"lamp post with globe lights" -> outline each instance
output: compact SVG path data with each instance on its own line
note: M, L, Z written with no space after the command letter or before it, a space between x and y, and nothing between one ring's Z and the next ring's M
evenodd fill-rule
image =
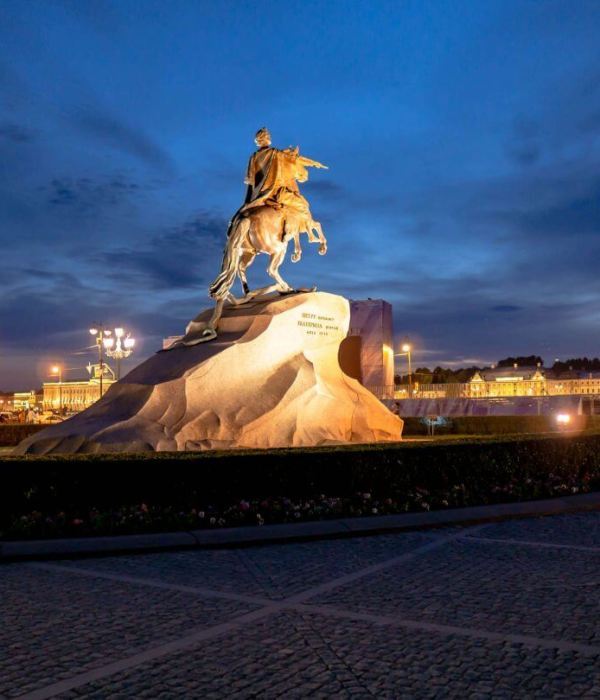
M99 365L99 397L103 397L103 375L104 371L103 350L111 347L114 341L111 337L113 331L105 329L102 325L98 327L93 327L89 329L90 334L94 337L98 349Z
M107 356L116 359L117 363L117 380L120 380L121 366L121 360L127 358L132 354L135 343L135 339L131 337L130 333L126 333L123 328L114 328L114 337L109 337L104 340L104 345Z

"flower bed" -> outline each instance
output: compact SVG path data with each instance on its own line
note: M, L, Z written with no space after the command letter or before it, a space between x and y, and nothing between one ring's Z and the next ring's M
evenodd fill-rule
M1 463L0 536L5 539L118 534L249 525L395 513L534 499L600 490L600 434L462 441L247 452L85 456L8 459Z

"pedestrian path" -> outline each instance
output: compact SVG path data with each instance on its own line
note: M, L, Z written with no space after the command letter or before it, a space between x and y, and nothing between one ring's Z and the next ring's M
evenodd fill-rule
M504 698L600 697L600 513L592 512L440 530L227 550L199 550L69 561L7 564L0 571L2 623L0 633L0 698L169 698L384 697Z

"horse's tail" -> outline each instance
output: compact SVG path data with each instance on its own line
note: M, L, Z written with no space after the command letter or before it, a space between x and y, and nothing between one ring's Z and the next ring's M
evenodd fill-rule
M224 251L221 271L209 287L209 295L213 298L218 300L225 297L233 285L238 269L238 265L240 249L248 229L248 225L242 225L248 220L244 219L239 219L233 223L231 232L228 237L226 246Z

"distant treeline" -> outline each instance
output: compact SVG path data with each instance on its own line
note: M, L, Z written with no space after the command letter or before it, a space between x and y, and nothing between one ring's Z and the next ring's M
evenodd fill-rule
M489 366L481 367L476 366L454 369L438 367L432 369L425 367L418 367L413 373L413 380L423 384L461 383L468 382L475 372L493 369ZM557 374L571 371L600 372L600 358L573 358L562 361L555 361L550 369ZM544 360L538 355L508 357L498 361L495 366L499 368L506 367L513 367L516 363L517 367L534 367L538 365L544 367ZM408 374L395 375L395 383L406 383L408 379Z

